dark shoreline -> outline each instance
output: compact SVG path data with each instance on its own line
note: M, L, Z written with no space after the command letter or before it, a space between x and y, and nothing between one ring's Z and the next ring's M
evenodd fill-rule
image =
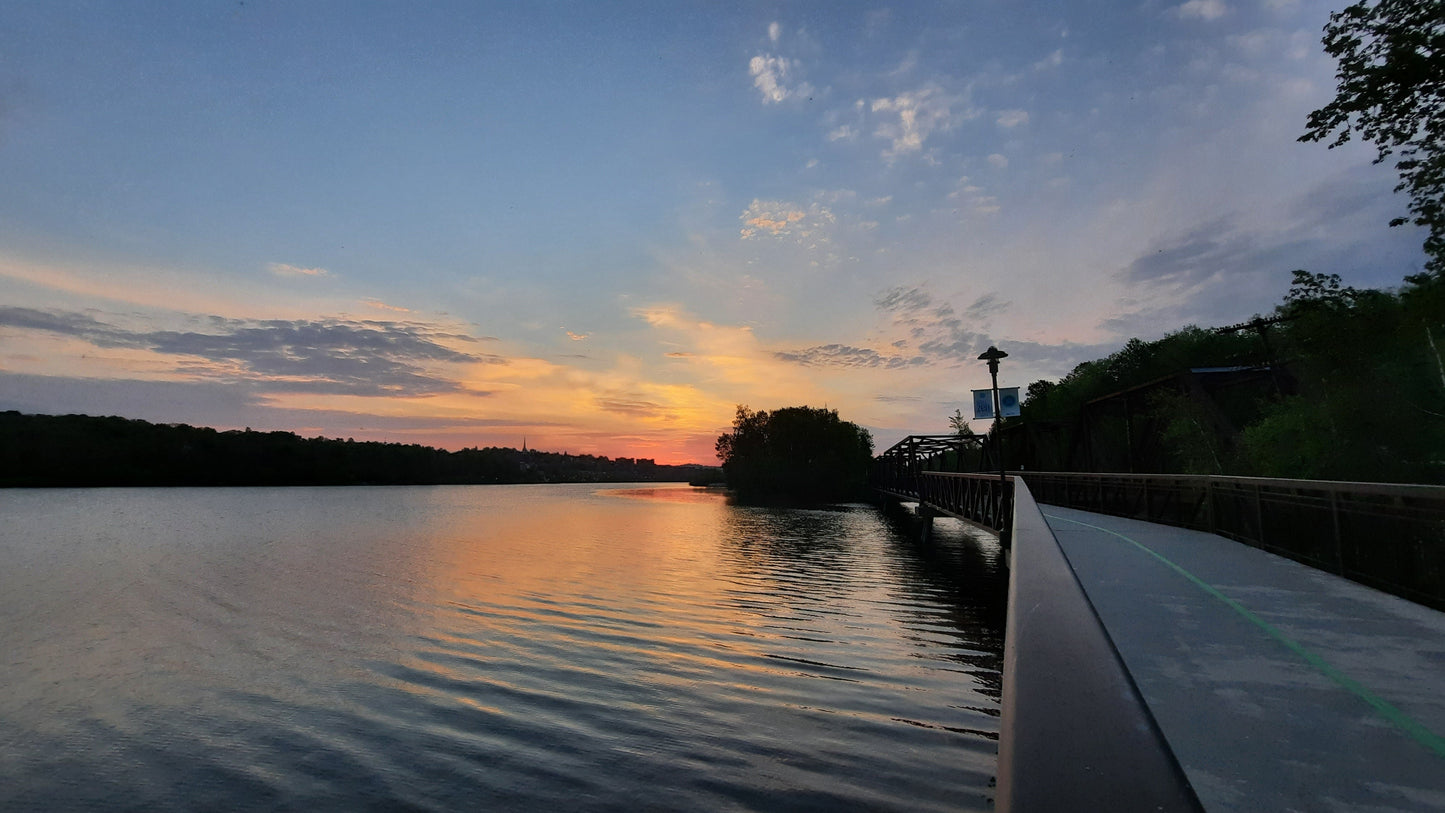
M301 437L289 432L224 431L181 424L159 424L117 417L35 415L0 411L0 488L451 485L560 483L683 482L698 478L709 467L660 465L649 459L566 454L499 447L473 448L451 451L420 445Z

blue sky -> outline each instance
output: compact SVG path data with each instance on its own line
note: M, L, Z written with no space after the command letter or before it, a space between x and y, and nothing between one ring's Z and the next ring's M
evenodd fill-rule
M635 4L293 4L233 1L164 4L32 2L0 6L0 408L87 413L460 446L500 444L709 462L712 439L729 424L734 406L826 405L873 430L882 447L908 433L947 431L946 417L988 380L976 355L992 343L1008 351L1003 384L1057 377L1135 336L1152 339L1186 324L1235 323L1278 302L1294 268L1341 274L1350 285L1393 286L1423 265L1418 231L1385 227L1406 205L1367 145L1297 144L1307 113L1332 97L1334 67L1318 43L1331 5L1300 0L1189 0L1183 3Z

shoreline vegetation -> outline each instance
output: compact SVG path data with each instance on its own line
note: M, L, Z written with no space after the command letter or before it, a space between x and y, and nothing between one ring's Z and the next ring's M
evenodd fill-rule
M215 429L113 417L39 415L0 411L0 487L405 485L649 482L706 482L718 469L700 465L658 465L652 459L581 455L497 447L473 448L451 451L416 444L356 442L349 439L303 438L290 432Z
M1008 467L1047 471L1122 471L1445 484L1445 279L1428 273L1411 277L1397 290L1358 289L1342 285L1339 276L1298 271L1286 296L1270 316L1223 328L1185 327L1154 341L1131 340L1110 356L1081 364L1059 381L1039 380L1028 386L1019 417L1005 419L999 428ZM995 441L991 430L985 449Z
M874 441L869 431L839 418L836 410L803 406L756 412L739 404L731 432L718 436L715 446L728 485L738 502L745 504L791 505L815 505L867 499Z

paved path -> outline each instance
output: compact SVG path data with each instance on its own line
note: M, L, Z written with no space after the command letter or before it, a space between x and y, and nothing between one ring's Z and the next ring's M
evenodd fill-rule
M1445 613L1435 611L1218 536L1051 506L1040 507L1204 806L1208 811L1445 811Z

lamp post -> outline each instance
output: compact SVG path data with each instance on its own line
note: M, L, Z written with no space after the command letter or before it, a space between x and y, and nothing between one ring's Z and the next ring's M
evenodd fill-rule
M977 358L986 361L991 378L992 388L994 423L993 429L999 473L999 487L995 512L996 520L1002 523L1002 509L1005 497L1006 480L1000 424L1001 420L1001 404L997 377L1000 360L1007 357L1007 353L991 346ZM1004 544L1008 545L1008 529L1002 529L1000 533Z

